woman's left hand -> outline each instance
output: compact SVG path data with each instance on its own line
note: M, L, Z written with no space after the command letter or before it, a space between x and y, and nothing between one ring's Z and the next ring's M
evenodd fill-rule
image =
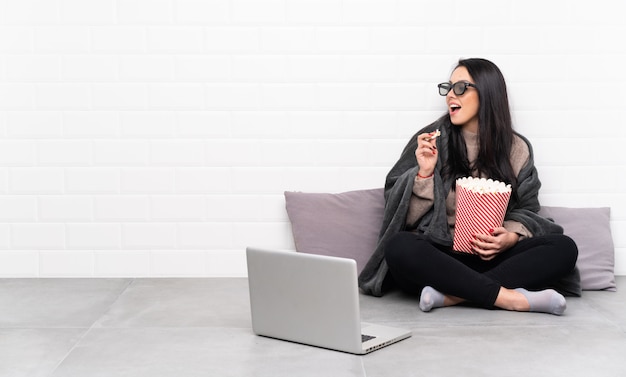
M514 246L519 241L519 235L516 233L507 231L504 227L499 227L492 230L489 235L480 234L476 234L473 242L474 246L474 250L482 260L490 260L496 257L500 253Z

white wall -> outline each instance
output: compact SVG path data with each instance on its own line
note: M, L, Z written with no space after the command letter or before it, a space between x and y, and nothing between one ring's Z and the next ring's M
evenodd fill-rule
M626 22L616 0L568 1L261 0L0 0L0 276L233 276L246 274L243 252L246 245L293 248L282 194L286 190L337 192L378 186L410 136L445 110L434 85L446 79L459 57L487 57L498 64L507 77L517 130L532 139L543 184L542 205L611 206L618 274L626 274L626 165L623 158L626 141L625 104Z

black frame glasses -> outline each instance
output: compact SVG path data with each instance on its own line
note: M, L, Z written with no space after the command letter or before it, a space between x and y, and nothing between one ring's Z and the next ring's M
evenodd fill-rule
M476 88L476 85L469 82L463 81L459 81L455 83L446 82L438 84L439 92L440 96L445 96L451 91L449 90L453 90L454 94L459 95L457 96L463 95L468 87L472 87Z

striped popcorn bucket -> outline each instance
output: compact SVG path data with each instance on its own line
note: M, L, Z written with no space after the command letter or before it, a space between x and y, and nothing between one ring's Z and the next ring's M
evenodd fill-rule
M456 193L457 198L455 228L453 245L453 249L456 251L475 254L472 241L475 234L489 234L489 230L502 226L511 193L510 186L504 184L497 181L493 181L489 180L489 185L485 179L465 178L457 180ZM499 186L494 189L494 185Z

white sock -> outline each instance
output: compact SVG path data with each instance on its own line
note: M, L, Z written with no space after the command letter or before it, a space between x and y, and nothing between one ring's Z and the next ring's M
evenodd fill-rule
M444 306L444 300L445 296L430 286L425 286L421 293L419 306L422 311L428 312L434 308L436 308Z
M547 313L551 314L562 315L566 308L566 301L564 297L553 289L548 289L540 291L532 292L522 288L517 288L515 291L522 293L528 301L530 306L530 311Z

